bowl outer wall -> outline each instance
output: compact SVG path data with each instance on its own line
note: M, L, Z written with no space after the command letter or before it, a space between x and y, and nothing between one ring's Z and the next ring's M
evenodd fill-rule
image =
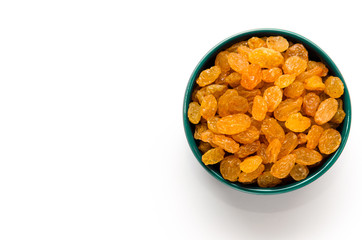
M346 144L350 132L352 111L350 98L348 89L343 77L336 65L328 55L320 48L308 39L296 33L280 29L253 29L232 36L222 41L215 46L207 53L205 55L197 65L192 74L186 88L183 105L183 120L186 137L189 145L194 155L203 168L214 177L223 183L237 190L249 193L260 194L277 194L289 192L298 189L311 183L324 174L336 161L342 152ZM204 165L201 160L202 155L197 147L197 143L193 137L192 124L188 121L187 112L189 103L191 99L191 95L197 78L201 71L208 67L210 67L217 53L229 47L233 44L240 41L246 40L251 37L256 36L262 37L265 36L275 36L277 35L282 36L296 43L302 43L307 49L309 53L315 52L313 56L324 63L329 68L329 74L339 77L344 84L345 88L343 97L344 109L346 116L340 130L342 138L341 144L337 151L330 155L317 170L309 175L306 179L286 185L269 188L263 188L252 186L244 186L239 183L230 182L224 179L219 172L209 166Z

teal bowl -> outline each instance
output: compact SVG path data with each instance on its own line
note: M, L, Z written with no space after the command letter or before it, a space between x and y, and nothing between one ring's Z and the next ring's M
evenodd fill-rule
M236 34L222 41L212 48L201 60L197 65L192 74L187 85L184 97L183 108L183 120L186 137L189 145L194 155L203 168L214 177L223 183L237 190L248 193L268 195L266 194L277 194L289 192L303 187L311 183L323 175L337 160L341 154L346 144L349 135L351 124L351 103L348 89L345 81L340 71L330 57L318 46L308 39L296 33L285 30L277 29L255 29ZM339 149L328 157L322 164L315 168L311 169L309 175L306 179L296 182L271 188L263 188L253 185L248 186L237 182L231 182L226 180L221 176L218 165L204 165L201 160L202 154L198 149L196 140L193 138L194 126L189 121L187 115L188 108L191 98L192 91L196 84L195 82L201 71L212 66L216 57L217 53L226 49L236 43L250 38L254 36L262 37L267 36L274 36L282 36L295 43L301 43L305 46L309 53L309 59L322 62L328 67L330 75L337 76L343 81L345 89L342 97L344 104L344 109L346 116L343 122L337 130L341 133L342 139Z

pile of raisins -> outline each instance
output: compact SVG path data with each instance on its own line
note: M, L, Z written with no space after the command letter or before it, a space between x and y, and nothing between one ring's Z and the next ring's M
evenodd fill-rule
M215 65L201 72L196 82L197 86L193 90L192 99L188 109L188 117L190 122L195 125L194 137L199 143L198 148L203 153L202 161L205 165L219 164L220 172L224 179L245 184L257 183L261 187L273 187L287 182L304 180L308 175L310 169L317 166L330 154L337 150L341 142L341 135L336 129L343 121L345 117L341 97L344 92L343 82L337 77L328 75L328 69L323 63L309 60L308 52L304 46L299 43L293 44L283 37L279 36L272 36L263 38L253 37L248 40L237 43L226 50L218 53L215 60Z

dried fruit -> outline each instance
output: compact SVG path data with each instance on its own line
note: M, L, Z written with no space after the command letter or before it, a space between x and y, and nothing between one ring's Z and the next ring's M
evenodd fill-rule
M302 44L300 44L298 43L293 45L289 48L288 48L285 54L285 57L286 59L291 57L293 56L297 56L306 61L308 61L308 52Z
M217 163L224 159L224 157L225 151L218 147L209 150L203 155L202 156L202 162L206 165L216 164Z
M242 78L241 74L237 73L238 72L234 72L232 73L226 77L225 82L227 82L230 86L234 88L240 85L241 78Z
M254 180L260 175L261 175L265 168L263 164L260 164L256 170L252 172L248 173L244 172L241 172L238 177L238 181L244 183L250 183Z
M317 76L313 76L306 79L305 78L304 87L305 89L313 91L323 91L325 88L325 84L323 82L321 77Z
M252 143L257 140L259 139L259 135L260 133L258 129L254 126L250 126L248 129L240 133L233 135L232 136L233 139L238 142L243 144L247 144Z
M327 78L325 82L325 87L324 92L333 98L338 98L342 96L344 92L344 86L342 81L337 77L335 77L331 76Z
M217 123L217 129L218 129L220 133L225 134L231 135L239 133L246 130L246 129L250 127L251 121L250 117L249 116L245 114L239 113L240 114L229 115L225 117L222 117Z
M201 105L200 109L200 113L203 118L207 120L215 115L215 114L217 110L217 102L216 98L212 95L207 95L209 96L204 97L202 102Z
M283 142L285 137L285 133L283 129L274 118L269 118L264 120L261 127L261 131L265 136L267 139L269 143L275 138L276 138L281 142Z
M259 186L265 188L274 187L282 182L281 180L273 176L270 172L271 171L265 171L257 178L257 182Z
M215 116L210 118L207 120L207 128L213 132L213 133L218 134L220 133L217 128L217 121L221 118L219 117Z
M307 69L308 71L314 69L321 68L322 70L320 74L314 74L322 77L323 77L327 75L329 70L328 69L322 62L308 61L308 65Z
M329 128L331 129L325 129L320 138L318 146L318 147L321 153L326 154L330 154L336 151L340 145L341 141L341 137L340 133L337 130Z
M249 48L254 49L264 47L266 47L266 42L262 39L257 37L253 37L248 40L248 44Z
M336 113L330 121L332 122L330 123L334 123L338 124L342 123L344 119L346 114L345 113L343 109L343 101L340 99L336 100L338 101L338 108Z
M283 91L277 86L273 86L266 89L263 96L267 104L268 108L268 112L272 112L275 110L282 100L283 95Z
M283 90L285 91L283 92L286 97L293 98L297 98L301 96L305 91L304 84L301 82L297 82L295 81Z
M317 125L313 125L310 129L307 136L307 143L306 147L310 149L315 149L317 146L319 142L319 140L324 130L323 127Z
M299 97L301 98L295 99L287 99L281 102L275 110L274 112L274 116L277 120L282 121L286 121L288 117L292 114L299 112L301 109L302 104L303 102L303 98Z
M254 171L259 167L262 162L262 158L259 156L250 156L252 157L245 158L243 162L239 164L241 171L242 171L246 173L250 173Z
M229 53L228 51L223 51L219 53L218 53L215 60L215 65L220 67L221 72L228 72L230 70L230 66L228 62L228 57L227 57Z
M221 70L219 66L214 66L201 72L199 77L196 81L197 84L202 87L210 84L214 82L219 76L221 72Z
M267 161L269 161L266 163L272 163L276 162L278 156L280 152L282 144L281 143L278 139L277 140L276 138L271 141L266 150Z
M275 50L262 47L253 50L249 55L249 62L254 64L258 64L261 68L270 68L277 67L282 64L283 64L284 60L284 59L280 52L275 51Z
M259 149L257 151L257 155L261 157L262 159L262 163L265 164L269 163L268 157L267 157L266 153L267 145L263 143L261 143Z
M286 156L285 156L274 163L274 164L271 169L270 173L275 177L282 179L288 176L293 167L294 167L297 156L294 154L290 154Z
M262 80L265 82L274 82L283 74L281 69L278 67L273 67L275 68L266 69L262 70Z
M241 162L237 157L233 156L228 156L221 161L220 166L220 172L224 179L234 182L235 181L237 181L237 179L241 171L239 166Z
M221 135L215 134L213 137L212 142L219 147L230 153L234 153L238 151L239 149L239 144L235 142L232 138Z
M331 120L336 113L338 108L338 103L336 99L332 98L328 98L320 103L314 117L315 122L320 125L321 125Z
M200 105L196 102L192 102L189 104L188 113L188 118L190 122L194 124L198 124L199 123L201 118L200 109Z
M308 167L300 164L296 164L292 169L290 172L290 176L296 181L300 181L304 179L308 176L309 172L309 171Z
M283 66L283 72L286 74L295 74L295 76L297 76L303 72L304 72L307 67L307 61L297 56L293 56L286 59L286 60Z
M265 117L268 109L267 104L267 103L263 97L259 96L255 96L254 101L253 99L252 115L255 120L260 121L264 120Z
M228 62L231 68L235 71L241 74L246 70L249 64L247 58L244 56L240 54L236 53L230 53L228 56Z
M307 94L306 94L303 99L303 110L304 114L308 115L313 117L315 114L317 110L320 103L320 97L316 94L312 92Z
M285 88L292 84L293 83L295 79L295 75L293 74L285 74L283 75L282 75L276 80L274 84L280 88Z
M259 149L260 145L260 141L256 141L254 142L249 144L241 145L239 151L235 153L236 156L240 158L244 158L254 153Z
M212 147L209 143L201 141L200 142L198 148L202 153L204 153L211 149Z
M296 113L290 114L285 123L285 125L286 127L292 131L297 132L303 132L308 129L311 125L311 121L308 117L304 117L300 112Z
M226 50L217 53L215 60L215 65L201 72L197 80L197 84L192 91L188 112L188 118L194 125L194 139L197 140L199 150L203 153L202 160L206 165L220 163L220 172L223 178L233 182L238 181L243 184L257 184L261 187L273 187L281 183L286 184L304 179L308 176L310 167L314 168L320 165L323 158L336 151L341 143L341 135L336 129L343 121L346 115L343 108L343 102L340 98L344 92L344 83L337 77L328 75L328 68L321 62L309 61L308 52L301 43L294 44L281 36L271 36L267 37L253 37L248 40L236 43Z
M298 136L298 145L301 145L306 143L307 141L307 135L303 133L299 133Z
M279 52L283 52L288 49L289 45L288 41L283 37L279 36L271 36L273 37L268 37L266 41L267 47L277 51Z
M201 140L201 134L208 129L208 126L204 123L200 123L195 126L194 138L198 140Z
M297 157L296 162L296 163L304 165L312 165L321 161L322 159L322 155L316 151L303 147L302 147L295 149L292 153L296 154Z
M261 81L261 69L259 65L255 64L250 64L245 70L242 76L241 83L240 81L241 86L248 90L251 90L255 88Z
M298 143L298 138L296 134L292 132L290 132L285 135L285 139L284 142L283 142L278 156L277 159L284 157L289 154L297 147Z
M241 113L245 113L248 111L249 107L247 99L241 96L232 96L229 98L228 107L228 113L231 114Z

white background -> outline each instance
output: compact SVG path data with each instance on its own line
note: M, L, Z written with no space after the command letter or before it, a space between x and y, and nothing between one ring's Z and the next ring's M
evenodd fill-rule
M360 25L362 18L358 1L82 1L14 1L0 2L0 239L88 239L342 239L349 233L348 239L361 239L360 215L362 214L361 158L361 57L362 53ZM282 28L296 32L308 38L325 50L338 66L348 84L353 104L353 124L348 143L340 158L328 172L315 182L302 189L282 195L260 196L241 193L225 186L210 176L198 163L187 145L182 123L182 104L184 91L191 73L198 62L209 49L225 38L242 31L262 27Z

